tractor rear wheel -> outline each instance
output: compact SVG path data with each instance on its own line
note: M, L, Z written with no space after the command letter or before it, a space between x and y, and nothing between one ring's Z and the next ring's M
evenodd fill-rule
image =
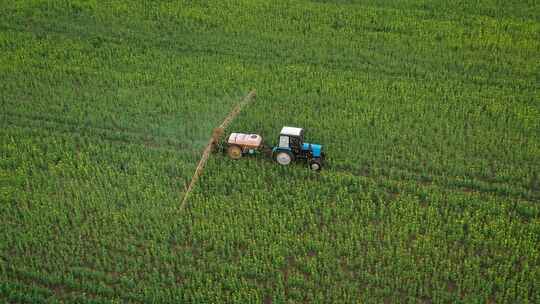
M275 154L275 161L282 165L289 165L293 160L293 156L291 152L287 151L280 151Z
M320 171L322 168L321 160L318 158L313 158L315 159L311 159L309 163L310 167L311 170L316 171Z
M236 160L241 158L242 156L242 150L240 146L236 145L230 145L227 150L227 153L230 158Z

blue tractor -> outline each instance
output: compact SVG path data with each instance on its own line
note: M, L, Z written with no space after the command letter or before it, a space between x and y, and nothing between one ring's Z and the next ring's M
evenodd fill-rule
M278 146L273 147L272 152L273 157L276 161L278 163L282 165L287 165L297 159L306 159L311 170L318 171L322 169L322 164L324 160L325 156L321 145L317 144L304 143L304 129L295 127L284 126L279 134Z

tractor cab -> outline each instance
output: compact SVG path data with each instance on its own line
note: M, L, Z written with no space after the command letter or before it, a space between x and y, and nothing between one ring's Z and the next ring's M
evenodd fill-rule
M305 143L304 140L304 129L302 128L284 126L279 134L278 146L274 147L272 151L275 159L280 165L287 165L296 159L306 159L309 163L311 169L317 171L322 168L322 161L324 157L321 145Z
M290 127L283 127L280 133L279 138L279 148L288 149L292 151L296 154L300 152L304 141L304 131L302 128Z

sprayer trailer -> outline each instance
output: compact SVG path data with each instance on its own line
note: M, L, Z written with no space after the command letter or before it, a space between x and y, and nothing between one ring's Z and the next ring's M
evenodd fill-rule
M245 154L252 154L259 150L263 148L263 140L261 136L257 134L231 133L227 141L227 153L229 157L233 159L237 159L241 158Z

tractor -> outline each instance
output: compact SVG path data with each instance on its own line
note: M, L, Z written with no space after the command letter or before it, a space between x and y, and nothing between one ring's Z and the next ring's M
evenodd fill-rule
M264 143L262 137L257 134L233 133L228 136L226 153L232 159L240 159L244 155L253 154L262 152L276 160L276 162L282 165L287 165L297 159L303 159L307 160L310 168L315 171L321 170L325 156L321 145L306 143L304 141L304 129L300 128L284 126L281 131L278 140L278 145L274 147L269 146Z
M322 163L324 160L325 156L321 145L317 144L304 143L304 129L295 127L284 126L281 130L278 141L278 146L273 147L272 152L273 157L276 161L278 163L282 165L287 165L297 159L306 159L311 170L318 171L322 169Z

